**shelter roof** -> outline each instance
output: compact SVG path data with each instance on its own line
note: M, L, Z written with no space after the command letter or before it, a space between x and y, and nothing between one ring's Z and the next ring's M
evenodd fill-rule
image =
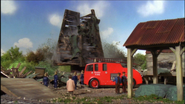
M162 45L175 44L183 42L185 42L185 36L184 32L185 26L185 22L184 20L185 18L178 18L176 19L162 20L152 21L142 22L138 24L130 35L128 39L126 41L123 46L129 47L131 46L135 46L137 49L137 46L154 46L158 45L158 46Z

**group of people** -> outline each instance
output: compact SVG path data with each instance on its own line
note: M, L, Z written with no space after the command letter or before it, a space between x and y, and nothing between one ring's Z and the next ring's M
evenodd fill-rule
M67 91L68 91L70 95L72 95L74 90L77 88L77 84L78 80L77 74L78 73L74 72L74 76L72 78L72 75L69 75L69 79L66 84ZM84 74L82 69L80 79L80 84L83 85L84 83L83 84L84 78Z
M73 76L71 75L67 76L69 77L69 79L66 84L67 90L71 95L73 92L77 87L78 78L77 75L77 71L76 73L75 71ZM44 76L43 80L43 84L48 87L49 82L48 73L45 73ZM58 77L57 72L56 70L54 77L54 87L56 90L58 83ZM82 69L80 79L80 84L83 85L84 83L83 84L84 80L84 73Z
M122 93L127 93L126 91L127 79L125 75L125 72L123 72L123 74L120 78L120 73L117 74L117 78L116 76L114 80L113 80L115 83L115 91L118 95L120 92L120 85L122 82ZM75 71L73 76L71 75L68 76L69 79L66 84L67 90L69 93L69 94L73 94L73 92L77 87L78 78L77 75L77 71L76 73ZM46 86L48 86L49 82L48 73L45 73L43 80L43 84ZM57 72L56 70L54 77L54 88L57 88L58 81L58 77ZM80 84L83 85L84 83L84 74L82 69L80 79Z
M43 84L48 87L49 82L48 73L45 73L43 79ZM58 77L57 72L56 70L54 77L54 87L56 90L58 83Z
M126 91L127 79L125 75L125 72L123 72L123 74L120 79L120 73L117 74L117 78L116 76L114 80L113 80L115 83L115 91L118 95L120 92L120 85L122 82L122 93L128 93Z

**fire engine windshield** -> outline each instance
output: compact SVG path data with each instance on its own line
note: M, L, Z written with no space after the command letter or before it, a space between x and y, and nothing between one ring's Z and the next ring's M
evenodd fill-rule
M93 65L88 65L86 71L93 71Z

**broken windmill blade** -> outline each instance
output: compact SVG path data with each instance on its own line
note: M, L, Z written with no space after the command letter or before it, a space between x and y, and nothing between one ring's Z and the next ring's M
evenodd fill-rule
M1 70L1 75L2 73L5 77L10 78L24 78L32 72L33 71L30 71L25 74L23 74L26 69L26 67L25 67L19 72L18 70L21 64L22 63L19 63L16 68L12 68L7 70Z

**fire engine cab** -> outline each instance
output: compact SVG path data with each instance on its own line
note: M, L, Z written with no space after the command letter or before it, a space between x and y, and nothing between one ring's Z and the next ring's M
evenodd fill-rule
M120 77L122 76L122 72L125 72L125 76L127 77L127 68L121 67L123 66L119 63L102 62L98 62L96 63L91 63L86 65L84 72L84 84L88 85L93 88L98 88L100 86L108 86L115 85L115 82L113 82L114 78L118 75L116 74L119 73L121 74ZM133 86L137 85L138 84L142 84L142 77L141 75L137 70L133 69Z

